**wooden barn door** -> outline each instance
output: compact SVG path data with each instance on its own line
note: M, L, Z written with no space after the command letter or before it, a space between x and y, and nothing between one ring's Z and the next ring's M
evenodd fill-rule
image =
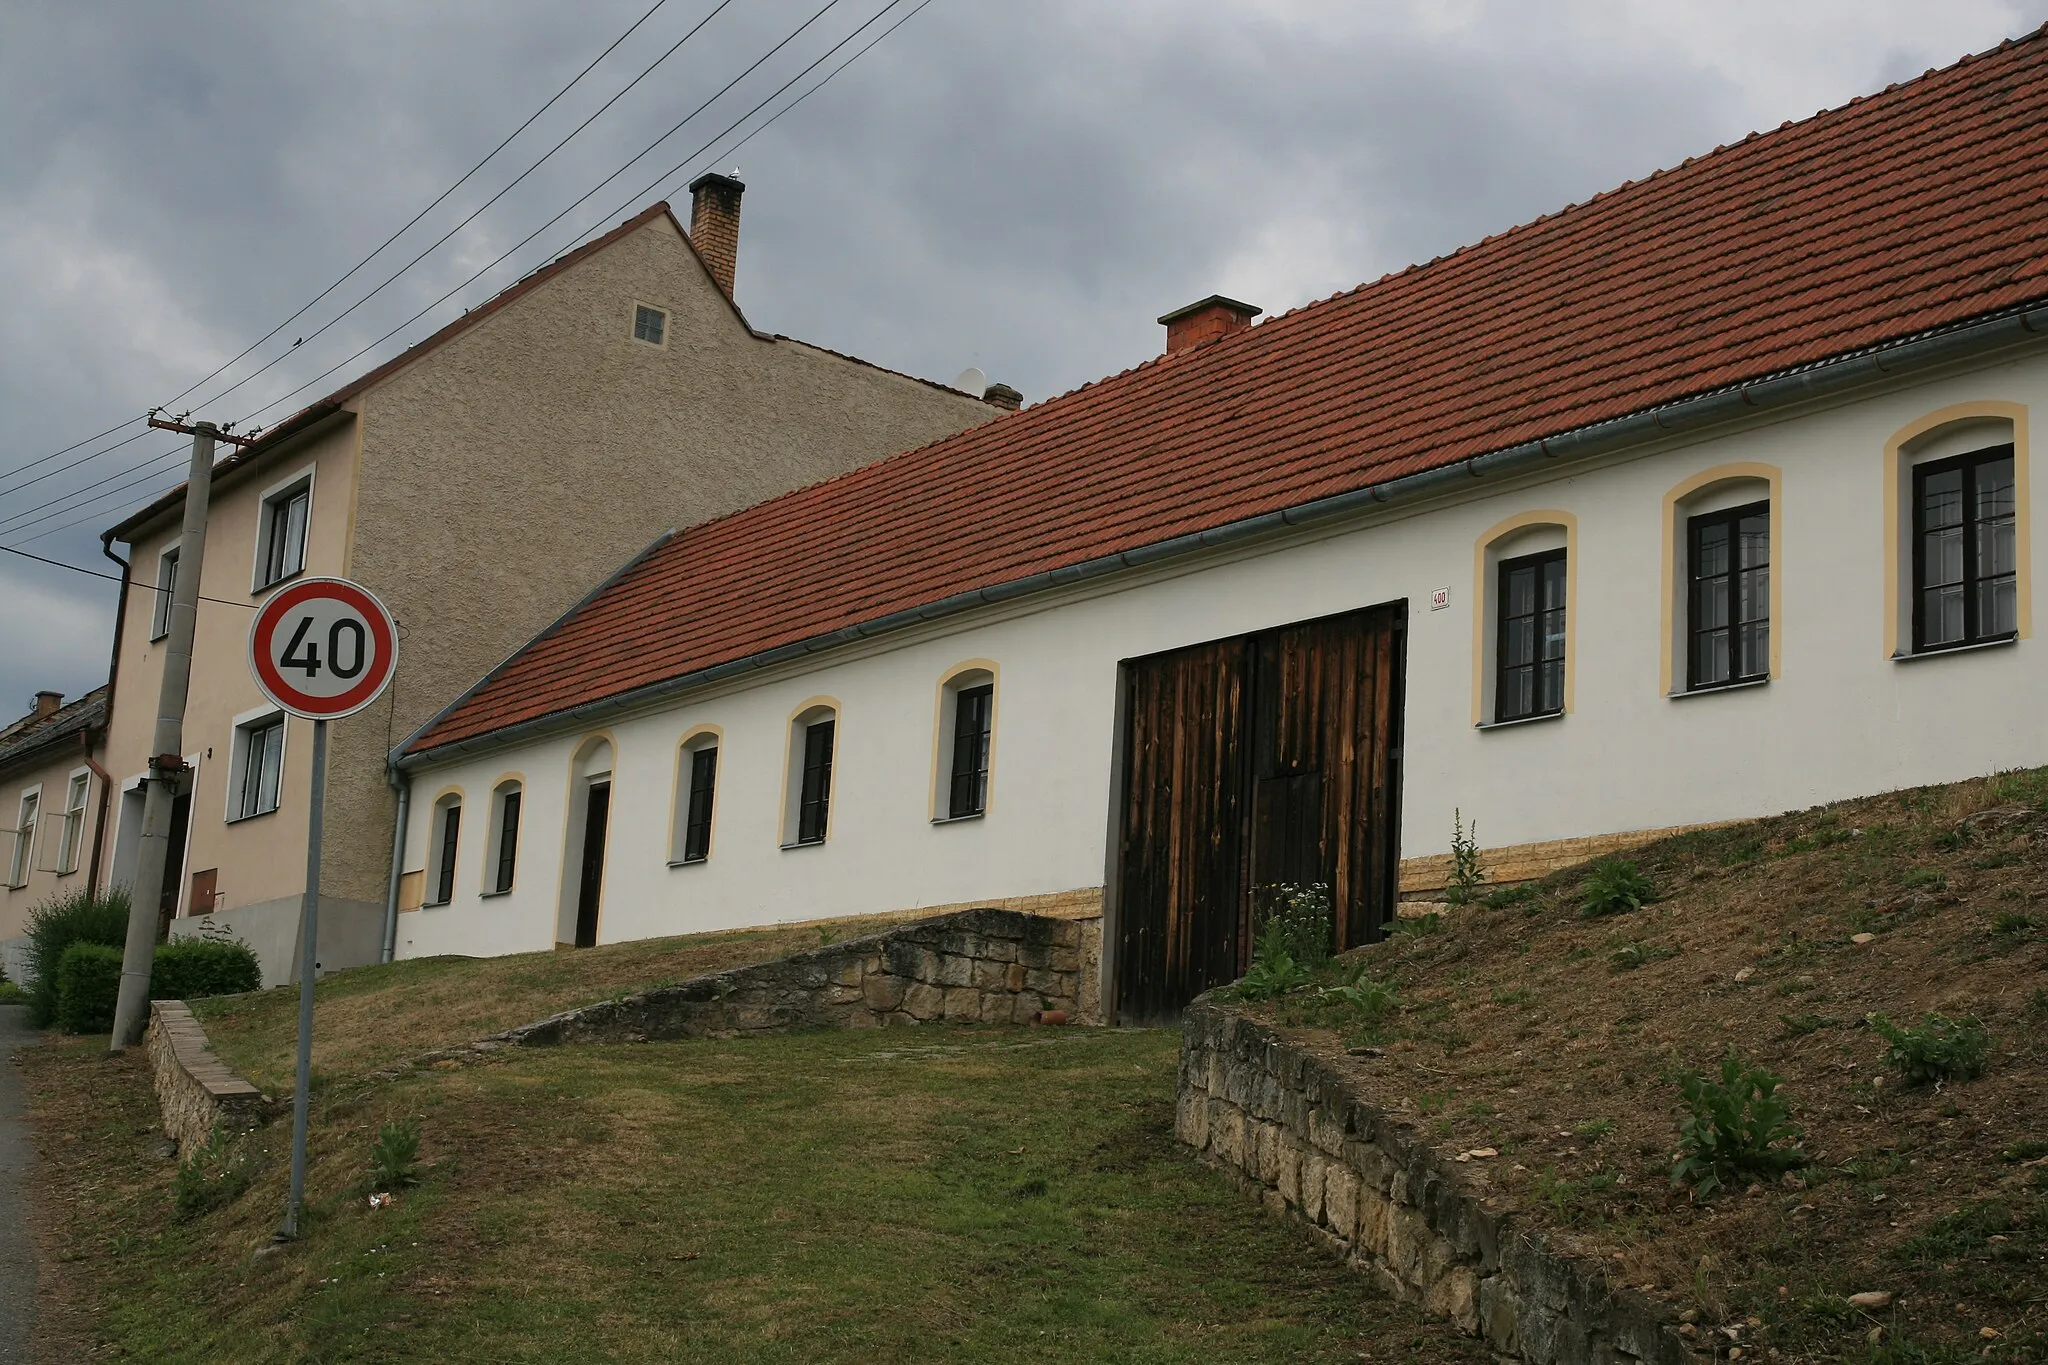
M1331 888L1339 947L1376 938L1392 909L1397 857L1403 603L1133 660L1125 665L1124 793L1119 842L1115 983L1117 1017L1127 1024L1168 1018L1201 990L1236 979L1249 964L1256 913L1267 885L1319 883Z

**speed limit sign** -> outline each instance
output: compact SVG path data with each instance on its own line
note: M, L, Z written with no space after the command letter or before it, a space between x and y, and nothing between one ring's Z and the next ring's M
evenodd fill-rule
M342 579L316 578L296 582L273 595L258 611L249 636L250 666L260 689L277 706L291 714L319 721L345 717L372 703L388 684L396 663L396 630L390 614L375 596L357 584Z

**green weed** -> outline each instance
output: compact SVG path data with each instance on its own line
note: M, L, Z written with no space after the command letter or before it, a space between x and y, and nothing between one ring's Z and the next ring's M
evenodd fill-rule
M1654 884L1639 869L1633 861L1609 858L1596 862L1581 890L1580 905L1584 917L1603 917L1641 909L1656 899Z
M410 1120L384 1122L371 1149L371 1178L380 1191L388 1191L417 1183L417 1163L420 1135L418 1124Z
M1901 1028L1880 1013L1868 1016L1867 1022L1889 1045L1881 1060L1899 1071L1910 1084L1925 1084L1939 1081L1972 1079L1984 1073L1991 1039L1979 1020L1970 1015L1955 1021L1934 1013L1923 1015L1919 1027Z
M1732 1054L1722 1061L1719 1082L1689 1071L1678 1076L1679 1091L1688 1111L1679 1120L1679 1158L1672 1170L1673 1185L1690 1185L1696 1198L1709 1197L1743 1174L1773 1178L1809 1160L1799 1145L1804 1132L1791 1121L1789 1104L1778 1094L1782 1079L1761 1066L1752 1066Z
M191 1219L232 1202L248 1188L255 1175L254 1165L246 1151L228 1138L223 1129L217 1125L204 1144L193 1152L189 1159L182 1160L171 1182L173 1204L179 1219Z
M1463 825L1461 811L1454 808L1454 830L1451 846L1452 869L1445 890L1446 901L1455 905L1469 904L1477 898L1478 890L1486 875L1480 864L1480 851L1476 838L1476 820L1469 829Z

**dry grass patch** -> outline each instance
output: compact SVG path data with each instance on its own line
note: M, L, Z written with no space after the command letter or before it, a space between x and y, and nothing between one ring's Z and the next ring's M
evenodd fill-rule
M1705 1326L1734 1325L1747 1342L1797 1358L1863 1358L1873 1327L1884 1359L2036 1358L2048 1345L2048 819L2048 773L2032 772L1861 800L1672 838L1631 855L1651 891L1645 906L1586 904L1627 881L1619 869L1574 868L1350 954L1327 974L1391 988L1396 1004L1373 1020L1313 987L1257 1009L1358 1074L1368 1090L1416 1115L1450 1151L1494 1147L1500 1156L1471 1162L1500 1198L1542 1222L1566 1245L1609 1262L1616 1277L1699 1309ZM1673 1186L1681 1073L1714 1073L1731 1053L1779 1075L1810 1160L1782 1176L1743 1175L1710 1199ZM1992 1039L1982 1077L1915 1086L1882 1062L1887 1043L1865 1021L1874 1012L1911 1025L1928 1013L1980 1019ZM1847 1296L1882 1289L1897 1300L1883 1312L1850 1306Z

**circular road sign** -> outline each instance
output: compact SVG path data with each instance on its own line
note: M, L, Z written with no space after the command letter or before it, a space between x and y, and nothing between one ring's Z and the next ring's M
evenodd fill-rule
M292 715L319 720L338 719L368 706L388 685L396 664L397 634L391 615L373 594L351 581L331 578L312 578L293 583L270 597L257 612L249 637L250 667L259 687L272 702Z

